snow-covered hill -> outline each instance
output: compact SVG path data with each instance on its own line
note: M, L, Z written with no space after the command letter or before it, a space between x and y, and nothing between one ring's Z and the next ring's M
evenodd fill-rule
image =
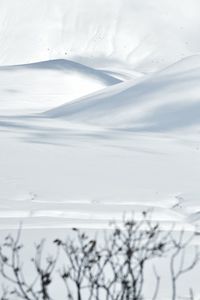
M64 58L90 65L99 67L118 66L134 69L140 71L153 71L164 67L186 56L199 53L200 49L200 40L199 36L200 20L199 16L200 4L199 0L153 0L149 1L143 0L75 0L71 1L67 0L0 0L0 64L19 64L51 59Z
M31 113L36 112L40 112L55 106L72 100L79 97L104 88L105 87L121 82L120 80L102 71L91 68L80 64L65 60L53 60L51 61L41 62L25 65L0 67L0 84L1 104L1 114L21 114L28 111Z
M1 236L6 236L23 221L23 240L27 248L23 255L24 262L32 256L30 245L44 236L50 240L65 236L67 228L75 227L86 228L87 232L108 227L109 222L114 219L120 221L124 212L134 212L135 218L141 218L141 213L150 209L152 219L159 222L163 229L178 230L199 231L200 219L200 36L200 0L0 0L0 228ZM178 283L184 293L188 285L198 287L198 267L195 274ZM168 290L165 283L167 276L162 276L161 291L157 299L168 299ZM55 298L63 300L62 289L55 285ZM190 250L185 257L185 262L189 261L193 254ZM161 262L163 270L168 270L169 264ZM151 276L149 283L151 288L156 278ZM200 244L198 233L193 243ZM47 246L48 253L51 249ZM0 298L2 290L0 286Z
M74 224L84 227L105 227L110 219L115 218L120 219L123 211L139 211L149 208L154 209L153 217L167 225L172 221L181 224L197 222L200 209L199 198L200 158L199 154L200 144L199 136L200 110L200 4L199 0L72 0L0 0L0 174L0 228L15 227L22 218L26 227L52 228L72 226Z
M70 104L63 105L51 110L45 114L49 117L60 117L69 121L82 122L105 127L127 129L136 132L150 131L155 132L169 131L188 128L200 125L200 55L182 60L163 71L150 76L137 83L131 81L120 83L103 90L77 100Z

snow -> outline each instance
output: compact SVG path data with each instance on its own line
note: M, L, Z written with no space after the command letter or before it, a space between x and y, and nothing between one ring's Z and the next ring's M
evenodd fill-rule
M48 240L47 251L52 251L51 240L55 238L65 238L69 227L80 227L93 236L94 231L101 234L103 229L108 229L110 220L121 221L122 214L133 212L136 219L141 219L142 212L148 210L152 219L159 222L163 230L169 230L174 223L174 230L199 231L200 219L200 49L200 0L194 0L37 0L0 0L0 219L0 230L2 238L10 232L14 235L21 221L23 225L23 241L26 246L23 258L28 262L34 250L33 243L44 237ZM163 269L160 299L169 299L169 291L167 279L168 261L159 260L159 271ZM181 292L187 296L187 286L193 286L198 293L198 269L180 282ZM63 299L62 290L55 282L54 294L57 298ZM152 276L148 276L147 285L149 291L152 287ZM200 245L199 233L192 243ZM32 276L26 264L27 271L26 276Z
M200 142L199 138L200 130L200 58L199 19L200 3L196 0L170 0L166 1L154 0L149 3L144 0L116 0L114 6L112 0L66 0L22 0L18 1L0 0L0 201L0 229L16 228L22 218L25 228L67 228L75 224L85 228L105 228L111 218L120 219L123 212L132 211L140 212L147 209L152 210L152 218L161 222L165 228L172 222L191 230L199 220Z
M186 61L182 61L173 66L165 71L159 72L144 79L137 83L130 81L118 84L77 100L71 104L63 105L47 112L47 117L61 117L71 121L92 123L92 124L115 128L122 128L134 131L170 132L177 129L188 128L194 125L199 126L200 104L199 98L200 90L200 56L196 56Z
M113 5L113 0L77 0L71 1L67 0L34 0L26 1L0 0L0 7L0 64L8 65L63 58L102 68L116 66L126 69L130 68L139 71L151 72L162 68L187 56L199 53L200 41L198 37L199 33L200 20L199 16L200 4L198 0L162 0L153 0L149 1L143 0L115 0Z
M101 89L107 86L120 82L120 80L102 71L73 62L65 60L54 60L24 65L0 67L0 80L1 84L0 88L1 98L1 114L13 114L11 115L21 114L29 112L32 113L41 112L48 108L67 102L79 97ZM79 85L77 90L77 81Z
M21 118L14 121L12 116L10 122L8 118L1 122L1 164L1 225L10 227L15 225L23 217L24 226L33 227L56 226L67 227L77 224L83 227L105 227L105 221L115 218L119 219L122 211L154 209L154 218L164 222L179 221L183 223L187 218L187 212L192 205L197 205L198 200L187 204L186 210L173 208L180 200L180 196L187 199L188 195L199 195L199 148L196 140L191 138L168 136L164 136L157 134L123 133L119 131L101 131L94 128L68 128L64 121L59 123L54 119L50 120L26 119L22 122Z

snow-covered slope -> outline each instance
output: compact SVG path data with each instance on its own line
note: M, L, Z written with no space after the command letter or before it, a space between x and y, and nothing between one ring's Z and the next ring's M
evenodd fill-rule
M1 106L1 114L10 114L14 115L27 112L42 112L43 110L48 109L72 100L79 97L104 88L105 87L121 82L120 80L104 72L80 64L65 60L53 60L51 61L41 62L25 65L0 67L0 84Z
M136 84L131 81L121 83L80 99L70 104L63 105L47 112L46 115L49 117L59 117L64 118L69 121L84 122L95 125L99 125L104 127L121 128L137 131L168 131L191 127L194 125L200 125L200 56L196 56L188 58L177 63L163 71L149 77Z
M196 230L200 223L200 36L200 0L0 0L0 231L2 236L12 229L16 229L22 220L26 238L24 241L29 245L40 237L54 238L65 234L66 228L74 226L90 229L107 228L110 220L121 220L123 212L134 212L136 218L140 218L143 211L150 210L152 219L160 222L162 228L171 230L172 222L176 229ZM167 299L165 285L162 280L161 286L165 293L157 299ZM55 288L56 297L61 299L57 288ZM194 242L199 244L198 235ZM27 251L30 258L30 247Z
M181 224L198 220L200 208L198 196L200 192L199 180L200 176L199 136L200 94L200 39L199 35L200 21L200 4L199 0L73 0L0 0L0 184L0 228L15 227L22 218L27 228L40 227L66 227L76 225L95 228L107 226L108 220L115 218L120 219L122 211L139 211L149 208L154 208L154 218L167 224L172 221Z
M75 224L84 227L104 227L110 219L115 218L120 219L121 213L125 211L135 210L154 209L153 217L168 226L170 222L176 222L182 225L186 222L192 223L198 221L200 208L198 196L200 192L199 179L200 175L199 136L199 121L200 109L199 98L200 58L198 55L182 60L161 72L142 78L137 82L131 80L127 82L119 83L95 93L41 114L18 116L1 116L1 122L0 175L2 186L0 194L1 204L1 214L0 227L14 227L21 218L27 228L40 227L67 227Z
M153 71L168 65L184 57L200 51L200 40L199 36L200 20L199 16L200 4L199 0L153 0L149 1L143 0L83 0L28 0L0 0L0 64L19 64L58 58L65 58L70 59L94 66L102 67L115 66L126 66L126 68L134 68L140 71Z

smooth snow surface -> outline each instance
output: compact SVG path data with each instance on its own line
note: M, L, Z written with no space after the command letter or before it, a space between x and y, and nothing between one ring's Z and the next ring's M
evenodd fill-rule
M167 226L173 221L181 227L184 223L190 231L200 218L200 58L200 0L169 0L165 1L127 0L0 0L0 201L0 228L15 228L22 219L26 228L65 228L73 225L90 228L104 228L112 218L120 219L124 211L136 211L138 219L141 211L148 209L153 210L152 217Z
M110 85L121 82L120 80L106 73L74 62L63 60L53 60L25 65L0 67L0 76L1 110L1 114L18 114L29 111L30 113L37 112L41 112L48 108L70 101L81 96L103 88Z
M132 80L111 87L73 102L72 104L67 104L46 112L47 117L59 117L78 122L82 121L106 127L121 128L132 131L170 132L176 130L188 128L192 126L198 126L200 122L200 55L178 63L171 67L163 71L150 76L146 79L136 84Z
M199 13L200 9L200 0L139 0L68 0L0 0L0 64L18 64L58 58L65 58L85 64L87 62L90 66L107 67L119 66L152 72L170 64L186 56L199 53L200 45L199 33L200 23Z

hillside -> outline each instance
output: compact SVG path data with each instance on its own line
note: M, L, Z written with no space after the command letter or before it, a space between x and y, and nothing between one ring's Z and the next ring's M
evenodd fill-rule
M200 56L195 56L180 61L163 71L150 76L137 83L130 81L115 85L103 90L77 100L70 104L63 105L49 111L45 114L47 117L62 118L69 121L81 122L111 128L125 129L135 132L157 132L178 130L200 125Z
M0 0L0 159L0 228L15 228L23 218L25 228L66 228L75 224L87 228L100 228L107 227L108 220L121 218L122 212L129 211L140 212L148 208L153 210L153 218L162 222L164 228L172 222L190 229L198 222L200 206L198 196L200 192L199 180L200 176L199 140L200 90L200 40L199 36L200 20L200 2L196 0L170 0L166 1L154 0L150 1L142 0L28 0Z
M0 66L0 80L1 84L0 88L1 98L1 114L18 114L38 112L60 105L66 102L69 102L76 98L104 88L122 81L102 71L91 68L80 64L65 60L51 60L53 61L40 62L26 65L4 66Z
M200 45L200 40L198 32L200 27L200 20L199 16L200 4L198 0L170 0L166 1L154 0L149 1L143 0L115 0L113 6L113 0L76 0L72 1L60 0L22 0L18 1L8 0L0 0L0 65L8 65L28 63L59 58L63 58L100 68L114 68L132 69L143 72L151 72L165 67L187 56L199 53Z

